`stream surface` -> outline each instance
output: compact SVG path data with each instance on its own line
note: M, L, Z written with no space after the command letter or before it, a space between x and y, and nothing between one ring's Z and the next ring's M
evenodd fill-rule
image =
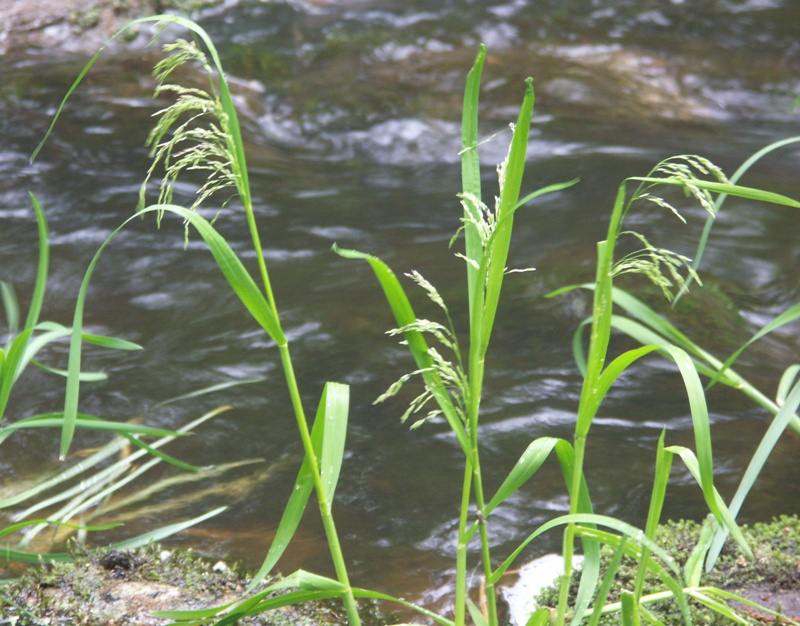
M544 299L556 287L593 280L596 242L604 237L618 184L674 154L703 154L731 174L752 153L773 141L800 134L800 112L790 112L800 89L800 5L795 0L499 1L378 0L262 2L227 1L198 16L218 47L233 84L244 130L255 204L282 323L288 334L307 413L313 414L324 382L334 379L351 385L350 430L334 511L354 584L436 605L451 592L463 456L445 423L433 422L413 432L399 420L414 389L380 405L372 401L413 364L404 347L385 334L394 322L368 264L343 259L330 252L333 243L379 255L399 274L416 269L440 289L462 334L466 327L465 267L447 246L460 223L460 107L466 75L480 41L489 46L481 105L481 137L493 138L481 147L486 200L496 186L495 165L504 157L527 77L533 75L537 98L523 192L579 177L579 185L538 199L517 216L509 268L536 267L536 272L508 276L489 355L483 403L481 447L484 481L492 494L531 440L545 435L571 439L581 382L571 351L572 334L590 310L587 294ZM145 350L129 354L87 348L86 365L108 371L107 382L82 387L81 411L120 421L143 415L153 425L176 428L220 404L235 406L168 450L188 462L206 465L262 457L266 463L231 471L224 492L193 500L198 484L172 488L152 501L171 505L166 511L140 506L122 528L97 539L119 539L229 503L229 511L176 537L172 543L258 566L266 553L302 457L276 350L228 289L212 258L195 234L184 249L182 224L168 217L158 231L153 220L136 221L112 242L97 268L87 304L88 329L138 342ZM134 47L104 55L69 102L47 145L33 166L28 160L86 57L46 49L0 58L0 277L12 283L26 308L35 276L37 229L27 192L38 194L51 232L51 273L43 317L69 325L82 275L99 245L133 210L149 162L144 143L156 110L150 69L160 52ZM706 287L692 289L702 308L681 322L685 331L723 360L769 319L800 300L800 222L797 210L730 199L717 221L700 271ZM641 526L646 518L657 439L665 427L668 444L693 445L692 423L675 369L653 357L620 378L591 430L586 467L595 510ZM729 499L770 418L735 390L716 388L709 393L717 487ZM563 479L554 459L491 517L493 553L504 558L532 529L569 509ZM757 522L800 509L796 434L784 435L739 517ZM692 255L706 215L688 200L673 197L689 224L654 206L641 206L629 223L658 245ZM796 322L744 352L737 369L773 398L782 370L798 360L800 341ZM22 480L57 466L57 432L15 434L0 453L3 480ZM16 386L5 418L10 421L62 408L63 382L51 375L29 370ZM751 170L741 183L799 197L800 148L795 144L775 153ZM332 572L313 505L279 568ZM684 467L675 464L664 515L700 519L706 512L701 493ZM242 211L233 203L219 211L218 227L249 267L255 268ZM266 380L146 412L159 402L217 383L258 377ZM560 535L552 532L529 546L526 559L559 549ZM406 287L420 315L437 315L422 292L407 281ZM65 368L67 345L49 348L42 360ZM195 187L187 180L176 189L176 199L189 205ZM99 445L104 439L80 433L74 449Z

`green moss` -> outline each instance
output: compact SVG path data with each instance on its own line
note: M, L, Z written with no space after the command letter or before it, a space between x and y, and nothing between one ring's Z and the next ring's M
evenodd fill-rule
M733 593L747 596L750 591L757 590L755 602L781 592L794 592L800 596L800 519L783 515L769 523L760 523L742 527L744 535L753 552L753 559L746 558L730 539L725 545L713 571L701 578L700 585L714 587ZM690 520L664 523L658 530L656 540L676 561L682 571L697 541L701 526ZM625 556L616 575L614 584L606 602L618 602L622 590L634 588L637 572L637 562ZM694 624L721 626L731 624L731 619L720 616L697 602L689 601ZM671 600L647 606L668 625L683 623L677 602ZM556 607L558 599L558 588L554 585L544 590L536 599L537 606ZM643 595L663 590L665 586L654 576L648 574ZM604 546L601 561L601 577L611 561L613 550ZM609 625L619 623L619 614L612 614L601 619L600 624ZM578 578L572 577L570 594L573 599L577 592Z
M4 587L0 596L0 614L7 618L20 618L20 624L59 623L89 626L141 624L153 611L171 609L195 609L216 606L234 601L243 595L248 583L247 576L239 566L212 565L208 560L190 551L167 551L155 545L128 551L104 550L88 553L73 548L74 562L29 569L22 578ZM243 625L270 626L320 626L342 624L344 620L340 602L324 601L279 609L239 621ZM365 626L382 626L385 622L374 605L364 604L362 608ZM262 587L274 581L274 579L263 582Z

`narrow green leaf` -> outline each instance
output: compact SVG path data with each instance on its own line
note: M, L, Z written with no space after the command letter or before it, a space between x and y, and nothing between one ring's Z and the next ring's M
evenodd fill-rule
M692 587L698 586L703 572L703 566L716 529L720 527L713 515L709 515L701 526L699 537L695 546L689 556L684 567L684 580L687 586Z
M461 161L463 200L465 205L465 216L477 221L481 219L479 207L475 206L473 198L481 199L481 183L478 144L478 103L482 70L486 55L486 45L481 45L466 83L462 113L462 144ZM480 266L483 253L480 237L474 224L467 221L465 225L465 250L467 258L473 260ZM479 282L477 269L467 262L468 287L470 314L471 320L474 306L480 306L479 299L482 295L482 286Z
M590 325L592 320L590 318L583 320L573 334L572 342L573 356L580 373L585 379L587 366L585 352L583 346L583 332L586 327Z
M558 440L555 446L558 459L567 488L571 490L572 486L572 478L574 470L575 458L575 454L574 449L570 443L564 440ZM593 509L587 484L584 475L581 479L580 493L578 495L578 513L592 513ZM574 498L574 493L569 495Z
M643 344L655 344L663 347L671 344L669 340L673 338L678 346L696 357L695 366L700 373L712 378L722 366L722 362L700 348L690 340L677 331L673 326L653 313L653 316L641 315L637 307L628 308L630 301L637 301L626 293L623 299L614 302L622 305L633 315L641 319L655 330L655 332L630 319L616 316L612 316L612 326ZM774 415L781 409L777 404L765 396L744 378L729 368L718 382L737 388L759 405ZM793 429L800 432L800 418L792 414L790 421ZM615 299L621 294L615 289Z
M800 137L793 137L787 139L775 142L763 148L748 158L736 171L729 179L732 184L736 184L741 177L757 162L765 156L773 151L791 143L800 142ZM719 194L714 204L714 215L708 217L696 251L693 257L692 269L696 271L699 267L716 217L721 209L727 197L726 193ZM675 307L680 299L688 290L693 280L693 276L688 276L685 284L674 300L672 306Z
M581 536L584 553L583 564L580 571L580 582L575 601L573 618L571 622L571 626L579 626L592 600L596 594L600 576L600 543L588 535Z
M766 324L728 358L712 379L708 384L708 388L712 387L717 381L732 365L745 349L764 336L777 329L799 318L800 318L800 303L798 303L783 312Z
M79 378L80 382L98 382L107 380L108 376L103 372L84 372L79 372ZM68 370L51 367L34 359L30 362L38 368L52 374L64 377L68 377Z
M726 183L696 179L691 179L692 186L716 193L725 193L729 195L762 202L766 202L800 209L800 202L784 195L759 189ZM671 178L632 177L628 180L650 183L654 183L685 187L687 183L684 179Z
M153 457L155 457L183 470L191 472L197 472L201 470L201 467L192 465L184 462L168 454L163 452L156 448L148 445L140 439L123 432L122 436L126 438L130 444L143 450Z
M705 394L696 369L688 354L680 348L667 346L667 351L675 362L683 379L693 423L697 458L698 460L702 487L709 507L716 514L712 493L713 487L713 462L711 445L710 426Z
M298 473L293 490L282 516L264 562L248 587L250 591L263 581L273 569L287 548L301 520L314 487L314 478L311 459L305 456ZM349 387L335 383L327 383L323 391L312 428L311 438L318 465L326 445L324 432L327 430L326 415L334 415L333 422L341 418L340 412L345 409L345 420L349 394ZM340 425L332 424L334 432L330 437L327 445L332 454L331 466L326 473L326 477L333 480L333 490L339 473L333 471L339 446L343 451L344 443L344 434L340 432ZM332 397L330 403L327 396L332 389Z
M677 565L669 554L660 548L654 552L667 567L667 569L654 559L648 559L646 564L640 562L640 567L646 567L653 574L658 577L667 588L668 592L650 594L642 598L641 602L662 600L672 596L678 603L685 623L692 624L687 599L681 584L679 571L677 571ZM623 530L615 529L621 534L615 534L600 530L596 527L582 525L577 528L578 535L594 537L596 541L601 542L613 548L619 546L626 536L629 543L623 548L627 556L635 560L639 560L642 550L652 551L652 547L656 544L647 538L639 531L639 535L635 536ZM605 606L603 612L613 607L617 610L621 609L621 604Z
M776 394L776 401L778 405L782 405L785 403L788 396L795 381L800 374L800 364L796 364L790 366L786 369L781 377Z
M501 220L497 225L491 248L484 253L492 259L486 279L486 291L481 332L482 342L480 353L485 354L487 349L497 311L502 284L505 273L513 225L513 218L503 219L518 203L525 164L532 111L534 104L534 94L532 81L529 77L526 81L525 95L514 130L499 201L498 216Z
M26 528L34 526L47 525L59 526L82 530L95 531L108 530L120 526L120 524L110 524L89 526L47 519L38 519L34 520L28 520L12 524L0 530L0 537L4 537Z
M49 268L49 238L47 224L45 216L37 197L33 193L29 193L30 198L36 214L39 236L39 256L37 268L37 273L30 305L24 328L29 330L37 325L44 298Z
M19 329L19 324L20 314L18 300L11 284L4 281L0 281L0 297L5 311L8 333L13 336Z
M4 356L2 363L2 369L0 369L0 419L4 414L6 408L13 385L23 368L27 345L33 331L29 328L16 336Z
M390 595L376 591L359 588L352 588L353 594L356 598L372 599L396 603L406 607L415 611L435 622L444 626L454 626L454 622L443 617L423 607L416 605L401 598L394 597Z
M263 382L265 379L264 377L229 381L208 386L159 402L148 409L148 413L153 411L157 408L185 400L197 398L202 396L231 388L236 386Z
M339 593L345 592L348 588L337 580L300 569L272 585L273 589L297 588L309 591L333 591Z
M85 429L161 437L166 436L183 436L185 433L126 422L113 422L83 414L76 414L76 422L80 427ZM63 427L64 418L62 413L49 413L23 419L3 427L0 431L0 444L16 431L29 428L56 428Z
M550 613L548 609L544 608L539 608L531 615L527 622L525 626L549 626L550 622Z
M322 418L325 419L320 464L320 474L323 491L329 504L333 503L335 490L338 482L343 460L347 430L349 406L349 386L344 384L327 382L323 396L324 406Z
M178 215L194 227L204 240L222 272L231 287L254 318L278 345L286 345L286 339L282 331L276 312L270 307L261 291L225 239L214 228L210 222L200 215L185 208L173 205L152 205L138 212L126 222L149 212L171 212Z
M661 356L668 357L668 348L684 349L676 346L659 334L632 319L618 316L612 316L612 327L620 331L643 344L650 345L657 345ZM696 359L694 363L697 370L710 378L718 369L713 365L722 365L719 361L708 355L712 363L711 367ZM739 379L732 379L734 372L730 370L720 382L744 390Z
M467 607L471 618L475 626L489 626L489 622L487 618L483 615L480 609L474 602L471 598L467 597Z
M707 600L710 596L717 596L726 600L732 601L752 607L758 611L772 615L776 618L775 622L779 622L782 619L786 619L787 616L783 615L740 595L715 587L699 587L701 588L687 590L687 593L691 596L706 604L706 601L700 596L704 596ZM751 624L751 622L743 618L734 612L730 612L730 607L727 605L722 605L719 612L726 617L728 617L741 624ZM727 606L728 611L724 610L723 606Z
M519 209L529 202L537 198L550 193L554 193L568 188L578 183L579 179L576 178L565 182L551 184L528 194L518 201L518 203L512 208L511 213L515 213ZM505 219L502 215L500 219Z
M0 558L10 561L33 564L36 565L58 563L67 563L75 560L69 553L31 553L2 547L0 550Z
M221 605L206 609L184 610L171 610L155 611L151 613L154 618L173 620L175 624L181 624L181 626L195 626L209 623L222 612L231 607L236 603L229 603L224 605Z
M241 618L257 615L287 606L292 606L312 602L318 602L343 596L341 591L320 590L314 591L304 590L299 590L271 597L267 597L251 607L246 611L236 609L215 623L215 626L239 625Z
M593 610L590 617L589 626L597 626L599 620L602 615L602 609L605 604L625 550L627 538L623 537L610 562L599 586ZM643 570L646 568L639 568Z
M111 349L127 351L134 351L143 349L140 345L129 341L117 338L84 333L82 336L84 340L88 343Z
M657 448L655 467L655 473L645 529L645 535L653 541L660 521L673 459L672 453L665 450L664 445L666 430L662 429ZM642 565L637 573L635 588L635 594L638 601L641 597L645 581L646 564L650 554L643 550L641 561Z
M31 487L10 496L0 501L0 508L6 508L14 506L39 494L72 479L79 474L95 466L105 460L117 454L126 444L126 440L121 437L117 437L87 458L81 460L54 476L37 482Z
M709 507L718 522L729 530L742 551L748 556L752 556L752 552L728 507L725 506L724 500L714 488L712 496L715 502L715 508ZM699 465L696 457L693 451L682 446L670 446L665 449L679 455L697 483L701 486L701 481Z
M780 437L791 419L797 412L800 401L800 380L794 386L764 435L743 476L729 507L731 515L735 518ZM715 536L710 549L706 564L706 571L713 569L727 535L726 529L721 528Z
M550 520L539 527L528 536L495 571L492 576L492 582L496 583L512 564L519 554L536 538L542 534L554 528L570 524L581 524L575 531L581 533L600 533L591 527L596 526L604 526L630 538L638 545L643 545L656 555L676 576L680 576L680 571L676 562L664 549L644 535L643 531L618 519L607 516L595 514L580 513L560 516Z
M559 440L551 437L544 437L535 440L528 446L497 491L485 508L484 514L488 516L494 509L519 488L536 472L549 455L553 448Z
M575 457L574 450L569 442L559 439L554 446L565 481L568 489L570 489L574 470ZM545 526L536 531L520 544L506 560L492 575L491 579L486 582L489 584L496 584L508 568L522 551L535 537L558 524L550 526L545 523ZM581 514L592 514L592 505L585 479L582 475L580 491L578 498L578 509ZM559 519L572 519L569 515Z
M148 544L158 542L177 533L202 522L227 510L228 506L223 506L212 510L204 514L191 519L161 527L135 537L111 544L110 548L118 550L131 549L148 545Z
M596 414L600 404L616 380L625 370L639 359L658 349L658 346L650 345L627 351L612 361L605 369L602 373L596 385L596 394L595 398L597 403L592 412Z

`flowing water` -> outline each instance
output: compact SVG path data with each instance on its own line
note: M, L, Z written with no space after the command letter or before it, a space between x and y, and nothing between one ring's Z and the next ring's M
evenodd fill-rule
M526 76L534 75L537 99L524 191L580 176L577 187L539 199L518 216L509 265L537 270L509 276L490 353L482 419L483 478L491 493L532 439L545 435L571 438L581 381L571 355L571 335L589 311L586 295L544 299L552 288L592 279L595 242L603 238L617 185L625 176L644 175L658 160L677 153L702 153L730 174L757 148L800 132L800 113L790 111L800 88L800 6L792 0L707 0L572 2L385 0L259 2L225 2L201 15L233 80L245 132L255 203L276 294L309 413L327 379L351 384L350 430L335 511L354 583L433 603L450 589L463 459L453 438L441 422L413 431L398 422L412 391L377 407L372 400L413 365L404 348L385 334L393 321L369 266L332 255L331 243L377 254L399 273L417 269L441 290L460 329L466 328L464 266L447 246L460 221L460 105L464 80L479 42L488 44L481 114L482 153L486 190L495 184L494 166L504 155ZM176 487L154 499L172 509L137 508L117 539L229 503L229 511L177 537L172 543L260 565L302 458L276 352L226 287L217 267L195 235L184 250L182 224L168 218L159 232L151 219L135 223L113 242L97 268L86 309L90 330L124 337L145 347L135 354L88 350L86 363L109 372L107 383L83 386L81 411L112 419L129 420L168 398L225 381L262 377L266 380L147 413L147 422L174 428L223 403L235 407L169 450L191 463L216 464L257 457L266 461L228 473L223 492L192 499L199 486ZM59 101L86 59L49 51L0 59L0 267L26 306L35 274L36 226L27 192L37 193L50 220L52 268L43 318L68 324L83 271L106 236L133 210L148 160L143 144L156 109L149 71L157 53L138 51L104 56L69 103L49 143L33 166L28 157L45 132ZM703 263L702 310L682 322L712 352L724 358L759 326L800 298L800 227L796 210L731 200L719 218ZM655 358L621 378L591 430L587 466L595 510L641 525L645 519L657 437L666 427L668 444L692 445L692 426L677 373ZM710 395L718 488L729 498L769 419L737 392L715 388ZM568 509L563 481L554 460L493 515L492 539L496 555L506 555L533 527ZM797 511L800 501L795 434L785 435L740 515L748 522ZM796 323L744 353L739 369L772 397L782 370L798 359ZM5 481L22 480L57 465L57 433L35 432L6 441L0 460ZM702 210L678 199L689 225L653 206L634 215L632 224L658 244L691 254L704 220ZM52 376L29 371L15 389L7 420L60 409L63 384ZM789 147L761 162L742 183L797 196L800 149ZM320 524L312 507L281 567L330 572ZM706 508L687 471L679 467L668 492L667 515L700 519ZM233 205L220 211L218 227L251 267L244 215ZM532 544L526 558L557 549L561 538L554 533ZM66 346L54 346L43 359L64 367ZM435 315L409 281L407 288L420 313ZM97 445L99 438L81 435L76 447ZM191 202L192 185L177 189L181 201Z

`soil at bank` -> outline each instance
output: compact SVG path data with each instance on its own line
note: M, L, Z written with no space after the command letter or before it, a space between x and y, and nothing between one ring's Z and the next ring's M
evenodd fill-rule
M32 568L19 580L0 590L0 625L13 624L23 626L45 623L65 623L84 626L132 625L159 626L169 622L151 616L153 611L196 609L218 606L237 600L247 587L248 579L243 573L222 563L214 564L190 552L166 551L156 545L131 551L102 550L88 554L77 551L75 563ZM746 559L729 540L714 571L702 579L701 585L714 586L736 594L795 620L800 620L800 518L783 516L770 523L742 527L754 557ZM347 621L337 602L317 602L273 611L239 622L245 625L270 626L343 625ZM666 523L659 531L657 540L682 568L697 541L700 526L693 522L679 521ZM632 588L637 572L628 564L622 564L608 601L616 601L622 588ZM735 605L751 624L784 624L789 622L749 606ZM669 626L683 624L677 604L671 601L649 606ZM730 621L695 603L692 607L694 623L713 626L728 625ZM374 606L365 606L362 616L367 626L378 626L387 623ZM550 587L537 600L538 606L555 606L558 590ZM663 588L654 577L645 593ZM619 617L615 616L600 623L617 625ZM604 556L606 565L611 557L610 553Z
M222 562L213 563L190 552L169 551L153 545L128 551L101 550L90 553L75 551L75 562L30 569L17 581L0 590L0 625L30 626L42 624L67 624L74 626L159 626L172 621L153 617L152 612L168 610L196 610L215 607L235 602L243 596L249 580L237 567L230 567ZM249 626L320 626L340 624L346 622L340 603L333 601L318 601L297 606L284 607L237 622ZM362 615L365 626L381 626L384 622L373 605L363 605ZM273 579L261 584L262 589Z

